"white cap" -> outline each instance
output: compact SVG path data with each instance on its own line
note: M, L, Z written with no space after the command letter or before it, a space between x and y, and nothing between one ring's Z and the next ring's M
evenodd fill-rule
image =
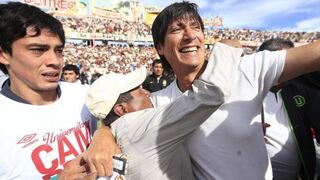
M120 94L124 93L137 87L142 84L145 79L147 74L145 66L142 66L134 71L127 74L122 74L112 73L99 77L89 88L85 98L85 102L89 110L93 115L99 119L104 119L109 112L115 104Z

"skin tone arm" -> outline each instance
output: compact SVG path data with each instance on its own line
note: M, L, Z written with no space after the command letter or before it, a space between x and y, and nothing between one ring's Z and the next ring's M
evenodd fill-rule
M93 139L89 147L83 154L83 158L87 163L90 169L90 172L100 177L107 176L111 176L112 174L112 157L116 154L120 154L121 152L120 148L118 146L115 141L110 128L102 124L102 126L94 132Z
M302 46L294 48L291 48L287 50L284 69L282 75L280 76L279 83L284 82L291 79L306 73L314 71L319 71L320 69L320 42L318 39L318 41Z

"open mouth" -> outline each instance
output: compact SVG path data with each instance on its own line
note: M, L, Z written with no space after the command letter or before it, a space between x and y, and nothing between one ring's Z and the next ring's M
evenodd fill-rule
M59 79L59 73L57 72L52 72L50 73L43 73L42 76L43 76L49 81L58 81Z
M191 47L185 47L180 49L179 52L184 53L194 52L198 50L198 47L197 46L193 46Z

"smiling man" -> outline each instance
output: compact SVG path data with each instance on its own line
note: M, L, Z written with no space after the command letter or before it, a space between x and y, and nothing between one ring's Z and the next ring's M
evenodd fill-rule
M202 124L191 136L186 143L192 159L194 173L198 179L237 179L241 180L256 179L272 179L272 174L263 137L260 113L263 99L270 88L274 85L288 80L308 72L315 71L320 69L320 41L303 46L286 50L274 52L270 52L266 51L251 55L241 57L239 66L233 73L236 77L233 83L234 88L229 99ZM174 3L163 9L153 23L152 29L152 33L155 46L162 60L170 64L177 77L177 81L173 82L166 88L151 95L152 102L155 107L160 107L168 103L173 101L187 90L191 88L192 83L201 73L201 68L205 65L204 52L204 28L202 20L198 13L196 4L183 1L184 2ZM213 51L213 54L221 53L222 57L226 64L231 58L223 58L223 55L227 56L230 52L230 47L217 42L216 47ZM101 167L107 167L106 162L100 161L95 162L102 162ZM107 170L100 168L96 168L99 170L106 172ZM106 143L100 142L106 148Z
M238 66L241 50L237 49L233 49L228 63L221 62L222 58L216 58L219 56L211 56L207 66L200 78L194 81L191 89L183 94L174 102L158 108L154 108L149 97L150 93L139 86L145 78L146 74L145 68L143 67L125 75L111 73L101 77L90 86L86 99L86 104L91 112L100 119L107 125L111 126L114 135L123 152L127 157L128 168L125 176L127 179L140 180L159 179L163 180L168 179L176 179L191 180L195 179L191 167L191 163L188 152L185 147L184 143L194 130L216 110L230 95L234 76L230 75ZM114 82L119 82L111 86Z
M38 8L25 4L16 2L12 2L7 4L0 4L0 69L9 75L9 79L5 81L0 94L1 123L3 127L0 132L0 141L2 145L0 149L0 179L48 179L57 177L57 175L63 168L66 162L73 159L81 154L92 140L89 131L89 125L93 117L84 105L84 97L86 90L83 86L74 84L59 83L63 62L63 52L65 41L64 31L60 22L50 15L45 13Z

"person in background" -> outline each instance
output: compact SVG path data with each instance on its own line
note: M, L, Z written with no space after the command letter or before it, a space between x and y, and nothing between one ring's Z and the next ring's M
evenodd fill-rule
M157 59L153 61L152 66L152 74L146 77L146 78L142 85L144 89L148 90L149 92L153 92L158 91L165 88L166 87L170 84L170 80L164 74L164 69L162 61L159 59Z
M91 84L101 76L102 76L102 74L98 72L95 72L94 75L93 73L90 81L90 85Z
M81 81L79 79L79 73L80 75L79 69L76 65L70 64L68 64L64 66L62 72L62 79L64 82L77 83L81 83Z
M34 6L18 2L9 2L0 6L0 69L10 77L5 81L0 92L0 121L3 127L0 132L0 140L1 144L0 153L0 179L55 179L69 161L77 157L79 159L91 141L90 124L96 120L84 105L84 99L87 88L81 85L59 82L63 64L63 53L65 42L65 36L62 25L57 19ZM79 170L84 173L80 177L86 177L85 169L83 165ZM70 172L67 168L65 172Z
M319 86L317 78L318 71L298 77L288 82L283 83L273 87L271 89L266 96L263 102L262 116L262 120L270 126L265 129L266 146L268 154L271 159L273 174L275 180L288 180L301 178L307 180L313 180L315 172L315 161L316 159L315 150L311 128L314 128L317 133L320 127L320 123L316 120L320 115L319 111L315 110L315 105L320 99ZM291 41L280 38L275 38L264 41L257 51L262 51L266 50L271 51L275 51L293 48L295 44ZM314 79L310 81L308 77Z

